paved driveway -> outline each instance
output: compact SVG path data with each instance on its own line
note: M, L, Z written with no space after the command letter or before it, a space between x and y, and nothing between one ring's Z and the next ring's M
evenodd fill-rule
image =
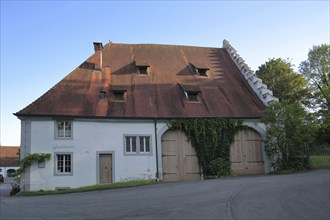
M4 179L4 183L0 183L0 197L6 197L10 196L10 192L12 188L11 184L15 182L13 177L5 177Z
M330 219L330 170L316 170L297 174L272 176L234 177L223 179L190 182L166 183L148 186L111 190L61 195L26 197L1 197L1 219L132 219Z

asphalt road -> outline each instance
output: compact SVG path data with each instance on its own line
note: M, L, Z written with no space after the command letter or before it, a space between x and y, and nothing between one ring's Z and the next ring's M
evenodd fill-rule
M13 177L5 177L4 179L4 183L0 183L0 198L2 197L6 197L10 196L10 192L12 188L11 184L15 182Z
M170 183L164 183L153 185L121 189L49 196L19 197L1 197L1 220L10 219L318 219L330 219L330 170L316 170L290 175L231 177L223 179L201 181Z

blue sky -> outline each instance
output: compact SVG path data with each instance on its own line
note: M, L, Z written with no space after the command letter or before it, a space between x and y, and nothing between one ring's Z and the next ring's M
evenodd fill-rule
M325 43L329 44L329 1L150 1L9 1L1 1L1 124L0 141L1 145L20 145L20 120L12 114L22 109L39 97L93 54L93 41L99 41L105 44L110 40L115 43L146 43L222 47L222 40L227 38L254 71L270 58L289 58L297 68L301 61L306 60L309 49L314 45Z

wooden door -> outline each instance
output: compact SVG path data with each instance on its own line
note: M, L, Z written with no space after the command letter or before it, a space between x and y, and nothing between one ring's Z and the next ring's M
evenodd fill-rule
M188 140L184 132L180 131L168 131L163 135L162 140L162 153L163 173L163 177L164 181L173 181L192 180L196 180L200 179L200 170L197 155L191 144Z
M251 129L244 129L237 132L234 138L234 142L231 145L230 150L231 168L234 174L264 174L264 165L262 149L261 142L261 136L255 131Z
M99 157L99 183L111 183L112 181L112 155L110 154L100 154Z

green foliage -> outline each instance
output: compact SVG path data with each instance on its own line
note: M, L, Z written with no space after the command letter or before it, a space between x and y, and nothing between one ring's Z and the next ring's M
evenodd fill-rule
M181 119L173 120L175 119L169 121L169 127L174 130L180 130L186 133L194 148L197 154L200 166L202 167L204 175L217 175L216 170L213 163L210 168L210 163L216 159L221 158L225 161L230 162L230 146L233 141L235 133L242 127L242 120L234 119L222 119L218 118L212 119L203 119L197 118L195 119ZM221 171L221 172L230 174L230 167L226 166L227 171ZM219 169L223 170L223 168L219 168Z
M27 167L32 165L34 161L40 163L45 161L46 160L50 160L51 158L51 154L49 153L32 153L34 154L29 154L24 157L24 158L20 160L21 165L22 164L20 168L16 170L16 174L15 175L17 176L24 172Z
M319 46L313 46L313 48L309 51L307 60L302 62L299 67L299 71L309 80L309 85L313 92L314 103L315 107L320 107L323 109L329 109L330 101L330 46L326 44L323 44Z
M268 125L265 137L265 150L267 154L272 160L272 166L276 169L300 169L304 167L305 160L300 158L305 158L305 150L306 144L311 142L313 140L315 128L313 125L311 115L306 113L303 107L298 103L282 103L278 102L272 104L265 112L261 121Z
M330 114L329 110L330 102L330 46L326 44L323 44L319 46L315 46L309 51L307 60L302 62L299 67L299 71L305 76L308 81L309 88L312 92L312 97L310 100L311 106L314 110L319 120L318 122L319 126L317 144L322 144L326 143L330 146Z
M279 59L281 58L275 59L273 58L264 64L260 66L258 70L256 71L256 75L263 80L263 81L273 93L279 100L291 103L294 102L301 102L307 105L307 98L309 97L310 93L307 87L307 82L302 75L295 73L292 67L292 64L287 60Z
M214 174L218 177L222 177L231 175L231 162L222 158L217 158L209 163L209 168L210 172Z

